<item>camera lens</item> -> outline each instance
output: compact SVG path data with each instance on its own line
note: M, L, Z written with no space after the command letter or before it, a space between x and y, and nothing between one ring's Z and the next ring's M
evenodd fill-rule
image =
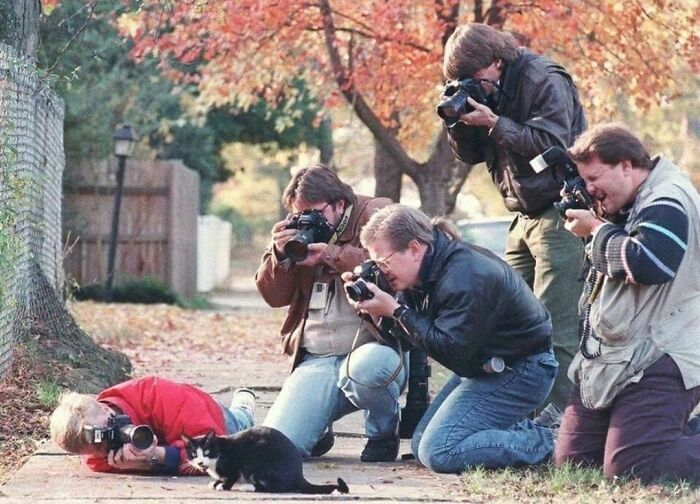
M296 235L285 244L284 249L284 254L294 262L300 262L304 260L308 257L308 245L314 242L314 233L313 229L304 229L298 231Z
M293 239L286 243L284 248L284 252L286 256L290 258L294 262L300 262L304 260L308 257L308 245L301 241Z
M142 450L150 447L153 442L154 436L153 431L146 425L140 425L138 426L131 425L124 427L123 435L128 439L124 440L132 444L137 449Z
M364 281L360 280L345 286L345 288L349 298L355 302L357 302L373 298L374 296L372 292L368 288Z
M441 102L437 107L437 114L449 125L454 125L462 115L475 109L467 103L468 92L460 88L458 91Z

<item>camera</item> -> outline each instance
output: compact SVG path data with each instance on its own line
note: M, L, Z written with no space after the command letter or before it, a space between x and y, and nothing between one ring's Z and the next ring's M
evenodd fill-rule
M290 223L284 229L297 229L297 233L284 245L284 254L294 262L300 262L304 260L308 257L308 245L312 243L324 243L329 241L335 229L328 222L320 210L314 209L310 209L302 212L293 216Z
M108 418L107 426L103 428L87 425L83 427L83 432L88 442L92 444L97 444L106 443L110 450L116 450L120 448L125 444L131 444L137 449L142 450L150 447L154 439L154 434L151 428L147 425L136 425L132 424L130 418L126 415L116 415Z
M381 271L376 262L372 260L366 260L357 266L353 271L353 283L346 285L345 288L347 294L350 299L356 302L367 300L373 298L374 294L367 287L366 282L374 283L381 290L390 293L392 290L389 282Z
M561 201L553 203L555 207L564 218L568 209L584 209L596 211L595 203L593 199L586 189L586 184L580 176L575 163L571 159L565 150L557 146L553 146L531 160L530 165L536 173L539 173L548 167L553 167L555 178L563 183L564 191L565 194Z
M485 93L478 80L471 78L467 78L460 80L447 82L443 91L442 100L437 107L437 113L444 121L448 127L454 126L462 115L471 112L475 109L468 103L467 98L470 97L480 104L487 104L487 98Z

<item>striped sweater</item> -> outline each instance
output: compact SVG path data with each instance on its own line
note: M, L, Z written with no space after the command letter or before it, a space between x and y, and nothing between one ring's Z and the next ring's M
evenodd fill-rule
M688 217L680 203L672 198L658 198L640 212L633 227L629 231L613 224L605 224L599 228L592 243L591 258L593 266L596 270L612 278L626 278L629 283L644 285L662 284L674 278L687 249L688 233Z

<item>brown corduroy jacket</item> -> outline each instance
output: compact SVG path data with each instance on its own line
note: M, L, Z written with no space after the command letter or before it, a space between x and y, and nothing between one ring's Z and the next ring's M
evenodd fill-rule
M280 331L283 352L292 357L292 369L298 364L302 356L300 351L301 334L296 330L306 317L313 284L315 267L299 266L288 259L279 260L274 251L274 246L270 244L263 256L255 277L257 288L270 307L289 306L287 316ZM368 257L366 250L361 247L359 239L360 231L375 211L393 203L389 198L373 198L357 195L347 227L335 244L329 244L321 258L323 266L320 281L326 281L345 272L350 271Z

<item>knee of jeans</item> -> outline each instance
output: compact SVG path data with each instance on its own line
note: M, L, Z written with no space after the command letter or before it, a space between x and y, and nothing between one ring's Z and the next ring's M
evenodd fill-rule
M424 466L433 471L439 473L456 473L460 471L457 468L453 467L448 453L444 446L438 446L425 442L419 442L416 457Z
M366 344L355 350L350 358L349 370L346 365L340 370L338 384L341 389L345 390L349 387L354 388L371 388L378 387L386 383L393 373L398 370L401 362L398 354L389 347L372 344Z
M414 457L417 461L421 462L420 458L419 449L420 444L422 439L422 432L416 430L412 436L410 445L411 447L411 451Z

